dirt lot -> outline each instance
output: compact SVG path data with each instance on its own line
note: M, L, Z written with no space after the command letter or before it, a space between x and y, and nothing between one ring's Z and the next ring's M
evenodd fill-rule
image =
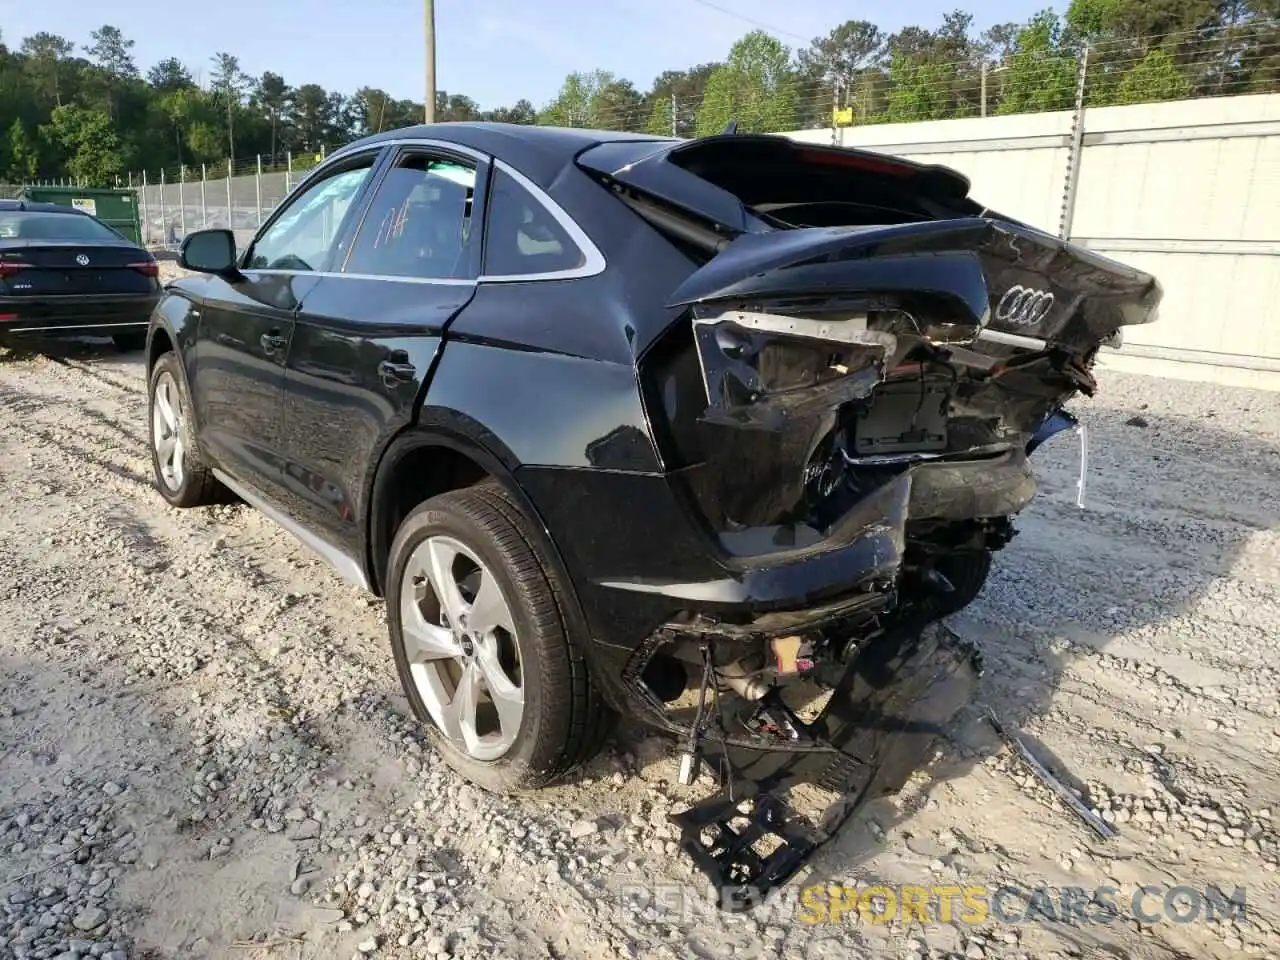
M1031 780L974 710L954 727L929 775L850 825L790 891L811 882L1116 887L1122 916L1108 924L965 922L804 924L795 908L745 917L621 907L645 885L695 884L664 817L710 787L678 788L670 745L629 728L577 782L532 796L502 801L468 788L425 751L394 680L381 610L247 506L170 511L150 488L141 357L83 344L43 354L0 356L0 930L0 955L18 957L565 957L1206 957L1280 954L1280 711L1280 396L1106 374L1099 399L1078 404L1092 437L1088 510L1075 507L1073 438L1057 438L1041 454L1042 490L980 600L953 624L985 652L984 698L1120 829L1120 838L1101 842ZM1246 888L1247 914L1232 921L1176 923L1157 915L1167 889ZM1124 910L1144 883L1148 924Z

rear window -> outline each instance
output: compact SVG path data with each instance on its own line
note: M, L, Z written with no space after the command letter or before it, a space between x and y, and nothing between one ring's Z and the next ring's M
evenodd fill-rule
M779 138L724 137L685 145L670 152L670 162L734 195L753 213L771 219L777 225L801 227L818 226L878 225L926 220L971 213L965 200L968 184L963 176L944 168L922 166L893 157L799 143Z
M90 216L73 213L57 213L26 211L0 211L0 239L15 239L83 241L120 241L123 237Z

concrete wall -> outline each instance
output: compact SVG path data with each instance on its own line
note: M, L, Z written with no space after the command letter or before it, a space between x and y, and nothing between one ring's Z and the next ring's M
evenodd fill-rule
M1157 276L1167 292L1157 323L1126 329L1123 349L1105 352L1104 365L1177 377L1280 389L1280 94L1088 109L1083 115L1083 142L1069 238ZM1057 234L1063 221L1074 114L1065 112L847 128L839 131L841 143L957 168L972 180L972 197L993 208ZM831 130L793 133L795 139L831 143Z

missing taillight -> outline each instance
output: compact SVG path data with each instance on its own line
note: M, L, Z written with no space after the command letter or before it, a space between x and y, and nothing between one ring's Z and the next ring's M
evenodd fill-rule
M869 324L874 327L904 338L915 337L936 345L967 345L972 343L983 327L969 320L947 316L934 304L932 309L916 312L910 312L901 309L877 311L870 315Z
M865 315L826 320L748 311L728 311L705 317L695 311L694 328L708 401L707 417L778 428L814 404L822 408L867 395L883 376L885 362L897 349L896 337L886 332L867 329Z
M159 275L158 263L154 260L148 260L128 264L129 268L136 270L151 278L157 278Z

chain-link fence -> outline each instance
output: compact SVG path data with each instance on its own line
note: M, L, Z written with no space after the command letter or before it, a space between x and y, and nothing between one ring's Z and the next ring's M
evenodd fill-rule
M305 174L305 169L295 169L291 163L285 170L269 170L255 164L251 172L211 178L204 169L188 179L188 170L181 170L176 182L170 181L162 170L159 182L152 182L145 174L129 180L138 192L143 241L148 246L176 249L184 236L197 230L209 228L230 228L236 235L238 244L246 244L261 224ZM235 164L233 170L243 167Z

